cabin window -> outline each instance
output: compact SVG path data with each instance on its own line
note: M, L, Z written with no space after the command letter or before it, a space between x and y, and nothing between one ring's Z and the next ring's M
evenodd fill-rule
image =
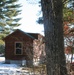
M15 54L17 55L21 55L22 53L22 42L16 42L15 45Z

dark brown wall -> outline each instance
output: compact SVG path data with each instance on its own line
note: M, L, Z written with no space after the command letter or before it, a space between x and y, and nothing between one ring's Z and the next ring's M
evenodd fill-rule
M5 46L6 44L5 49L5 58L8 60L17 60L26 59L27 60L32 59L32 55L31 57L28 52L29 51L33 52L33 39L28 36L27 35L22 33L22 32L17 31L17 32L11 34L5 38ZM15 55L14 51L15 53L15 42L23 42L23 54L21 55ZM30 58L29 59L29 57L30 57Z

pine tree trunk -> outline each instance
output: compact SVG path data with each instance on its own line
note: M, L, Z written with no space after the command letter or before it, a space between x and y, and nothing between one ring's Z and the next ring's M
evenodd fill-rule
M63 3L62 5L62 0L41 0L43 14L44 24L45 39L45 47L47 62L47 75L67 75L66 65L65 60L64 49L64 45L63 40L64 42L63 37L63 27L62 23L63 25L62 16L63 16L62 14L63 12L62 11Z

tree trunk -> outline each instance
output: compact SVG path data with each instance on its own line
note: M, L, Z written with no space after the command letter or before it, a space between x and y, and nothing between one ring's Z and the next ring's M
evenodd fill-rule
M64 42L63 35L63 26L62 15L63 17L62 12L63 14L62 9L63 7L62 0L41 0L43 14L44 24L45 39L45 47L47 62L47 75L67 75L66 65L65 60L64 47L64 43L63 40Z

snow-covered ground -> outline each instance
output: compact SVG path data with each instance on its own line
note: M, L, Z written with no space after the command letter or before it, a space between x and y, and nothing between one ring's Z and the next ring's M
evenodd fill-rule
M4 64L5 60L5 57L0 57L0 75L15 75L16 71L18 67L16 64Z
M74 62L74 53L72 58L72 54L65 54L66 58L66 61L70 61L71 63L71 57L72 59L73 64Z
M0 75L35 75L34 72L30 72L30 71L26 69L22 70L23 67L21 67L15 64L7 64L3 63L5 62L5 57L0 57ZM66 55L66 61L71 61L71 55ZM74 62L74 54L73 57L72 61ZM38 75L40 75L39 73ZM24 66L24 68L25 68L25 67Z
M15 64L5 64L4 61L5 63L5 58L4 57L0 57L0 75L29 75L29 74L28 70L26 70L22 71L22 68L19 66ZM31 75L32 75L32 74L31 73Z
M5 62L5 57L0 57L0 64Z

